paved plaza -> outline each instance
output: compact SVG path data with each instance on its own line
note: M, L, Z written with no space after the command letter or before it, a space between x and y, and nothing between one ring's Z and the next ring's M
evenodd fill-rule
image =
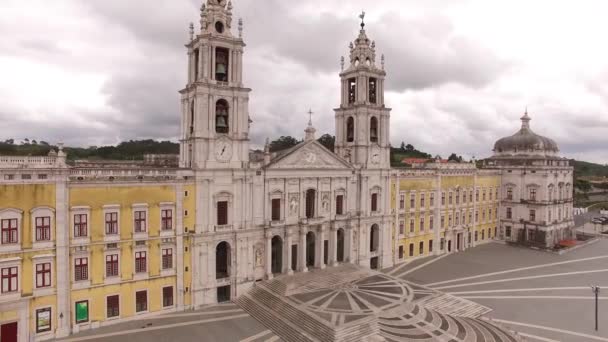
M388 273L451 295L470 300L492 309L487 315L497 322L519 332L530 341L608 341L608 265L608 240L601 240L596 243L563 255L537 251L495 243L484 245L465 252L429 259L422 259L404 266L387 270ZM590 285L598 285L605 289L604 294L600 293L600 330L596 333L594 329L594 303Z
M608 323L604 323L599 332L594 331L593 297L589 286L593 284L608 288L608 240L602 240L583 248L561 255L508 246L500 243L490 243L460 253L422 259L384 270L384 274L351 274L352 281L345 279L338 285L323 290L311 282L294 289L276 282L268 282L265 286L284 293L297 306L326 318L327 322L347 326L350 321L367 324L366 315L375 312L382 312L377 326L388 341L508 341L510 331L516 331L527 341L608 341ZM206 308L200 311L168 314L157 318L124 323L79 334L63 341L236 341L240 342L281 341L271 330L276 328L259 317L255 318L233 303ZM608 321L608 295L600 294L600 324ZM349 277L348 272L333 278Z

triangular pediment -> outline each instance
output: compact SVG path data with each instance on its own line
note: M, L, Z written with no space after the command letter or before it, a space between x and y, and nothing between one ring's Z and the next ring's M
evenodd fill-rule
M273 160L266 167L270 169L351 169L352 167L349 163L324 147L316 141L309 141L301 144L287 151Z

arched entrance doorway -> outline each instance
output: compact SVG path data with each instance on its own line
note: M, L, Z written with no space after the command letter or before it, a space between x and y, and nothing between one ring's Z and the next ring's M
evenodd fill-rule
M376 255L372 254L373 255L370 260L370 268L373 269L378 269L379 265L379 259L377 255L377 254L379 247L379 227L377 224L373 224L371 228L370 233L370 253L377 253L375 254Z
M314 267L315 259L315 234L312 232L308 232L306 236L306 266L309 267Z
M337 232L337 261L340 262L344 262L344 239L345 241L344 233L344 229L340 228Z
M230 276L230 245L224 241L217 245L216 250L216 279L221 279L226 278Z
M282 248L283 242L280 236L273 236L271 243L271 272L274 274L278 274L282 273Z
M376 252L378 251L379 243L379 228L377 224L373 224L371 228L370 235L370 252Z
M217 245L216 250L216 279L224 279L230 277L230 270L231 260L230 245L224 241ZM229 284L225 286L221 286L217 288L217 299L218 303L230 301L231 297L231 288Z

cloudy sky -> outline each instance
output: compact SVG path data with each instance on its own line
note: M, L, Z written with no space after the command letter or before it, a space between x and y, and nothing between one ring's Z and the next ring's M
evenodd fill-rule
M320 132L334 132L333 109L339 104L339 60L359 31L357 15L363 8L367 14L367 33L376 43L378 52L386 54L387 82L387 105L392 108L391 141L397 146L402 140L425 151L446 156L453 151L464 156L488 157L496 139L516 132L526 105L533 119L532 126L536 132L556 139L566 157L608 163L608 46L606 42L608 2L601 0L379 0L375 1L279 0L233 0L236 16L245 19L245 85L251 87L252 143L261 144L265 138L286 135L303 136L308 108L315 110L315 125ZM82 146L112 144L131 138L177 139L179 124L179 90L185 85L188 22L198 23L201 0L1 0L0 5L0 140L31 138Z

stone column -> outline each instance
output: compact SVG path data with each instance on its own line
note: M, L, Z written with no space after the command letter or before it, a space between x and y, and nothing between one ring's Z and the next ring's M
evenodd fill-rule
M265 266L267 279L271 279L273 278L272 269L272 233L270 230L266 230L265 235L266 255Z
M325 253L324 244L326 232L326 227L324 223L319 229L318 232L317 237L317 241L315 257L315 266L323 270L326 266L324 262L324 255Z
M350 224L345 227L344 255L345 253L344 258L345 262L352 263L353 263L352 256L352 227Z
M298 269L302 272L307 272L308 270L306 264L306 230L302 227L300 230L300 241L298 249L299 258L299 262Z
M337 256L337 227L333 226L330 228L329 249L329 264L333 267L337 266L338 265Z
M286 233L284 244L284 251L283 255L284 255L283 273L285 273L289 275L293 275L293 271L291 267L293 255L292 257L292 248L291 250L292 242L292 233L289 229Z

